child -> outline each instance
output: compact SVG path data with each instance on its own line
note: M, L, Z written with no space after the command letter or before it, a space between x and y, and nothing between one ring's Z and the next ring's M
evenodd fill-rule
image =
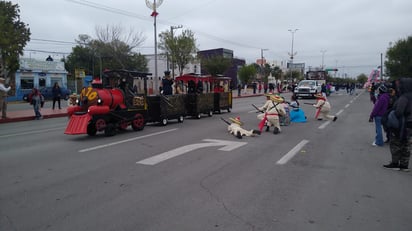
M292 109L291 111L290 109L290 118L291 122L305 122L307 121L307 117L305 116L304 111L298 106L300 106L298 101L295 95L292 95L290 104L289 104Z

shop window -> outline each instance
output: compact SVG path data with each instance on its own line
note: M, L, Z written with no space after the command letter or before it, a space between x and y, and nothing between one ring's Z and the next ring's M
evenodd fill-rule
M34 81L31 77L31 79L21 79L20 83L21 89L30 89L34 88Z

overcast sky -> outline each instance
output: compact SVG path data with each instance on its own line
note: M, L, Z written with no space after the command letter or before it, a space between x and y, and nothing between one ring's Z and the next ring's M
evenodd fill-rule
M338 76L346 73L355 77L361 73L369 75L370 71L380 65L382 52L385 58L385 53L390 44L412 35L412 0L300 0L288 1L266 0L164 0L158 8L157 33L167 30L172 26L182 25L184 29L191 29L194 33L199 50L225 48L233 50L236 57L245 59L248 65L261 57L261 49L265 49L262 55L269 61L287 61L292 48L292 34L289 30L299 29L293 35L293 51L297 53L293 63L305 63L306 66L319 67L323 63L326 68L339 67ZM79 34L87 34L95 38L95 26L120 25L127 30L132 27L135 32L140 32L147 38L138 51L144 54L154 54L154 30L153 19L150 15L152 11L147 6L145 0L14 0L11 2L19 4L21 20L30 26L32 40L26 47L25 57L45 58L50 54L39 51L49 51L56 58L60 58L65 54L70 53ZM61 41L66 43L47 42L43 40ZM179 33L180 29L175 31L175 35Z

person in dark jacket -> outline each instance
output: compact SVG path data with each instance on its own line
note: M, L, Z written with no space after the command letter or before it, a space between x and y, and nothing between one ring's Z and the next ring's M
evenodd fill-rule
M58 102L58 106L60 110L61 108L61 93L62 95L61 90L59 84L56 82L53 87L52 89L53 99L52 109L54 110L55 107L55 103Z
M376 134L374 142L371 144L374 146L383 146L384 144L382 130L382 125L381 121L383 116L387 110L390 100L390 95L388 94L388 90L386 86L382 84L378 89L379 93L377 100L370 115L369 122L371 122L375 121L375 130Z
M374 82L373 81L370 87L370 91L369 89L370 93L370 99L374 105L376 101L375 90L376 92L376 87ZM349 88L349 85L348 86Z
M399 121L401 121L399 129L391 129L391 136L389 144L390 144L391 160L390 164L383 165L383 167L394 170L409 171L410 147L410 140L412 133L412 78L401 78L399 82L399 90L400 96L396 101L394 105L395 114Z
M173 87L172 89L173 80L170 75L170 71L166 71L164 72L165 76L162 80L162 83L163 95L172 95L173 93Z

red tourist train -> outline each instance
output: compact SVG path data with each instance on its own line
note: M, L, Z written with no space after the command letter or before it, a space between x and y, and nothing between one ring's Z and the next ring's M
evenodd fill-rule
M71 135L86 134L93 136L102 131L107 136L114 136L118 130L126 130L130 125L134 131L143 130L147 123L156 122L166 125L170 119L177 119L178 122L183 122L186 116L191 116L197 118L201 118L201 114L206 114L209 116L216 112L221 113L221 109L229 112L232 107L232 93L230 89L230 78L224 77L199 76L193 74L176 77L174 81L176 90L179 94L167 95L148 95L147 86L148 77L152 74L133 71L123 70L105 71L102 80L94 80L90 86L82 89L80 96L76 105L68 108L69 122L64 133Z

